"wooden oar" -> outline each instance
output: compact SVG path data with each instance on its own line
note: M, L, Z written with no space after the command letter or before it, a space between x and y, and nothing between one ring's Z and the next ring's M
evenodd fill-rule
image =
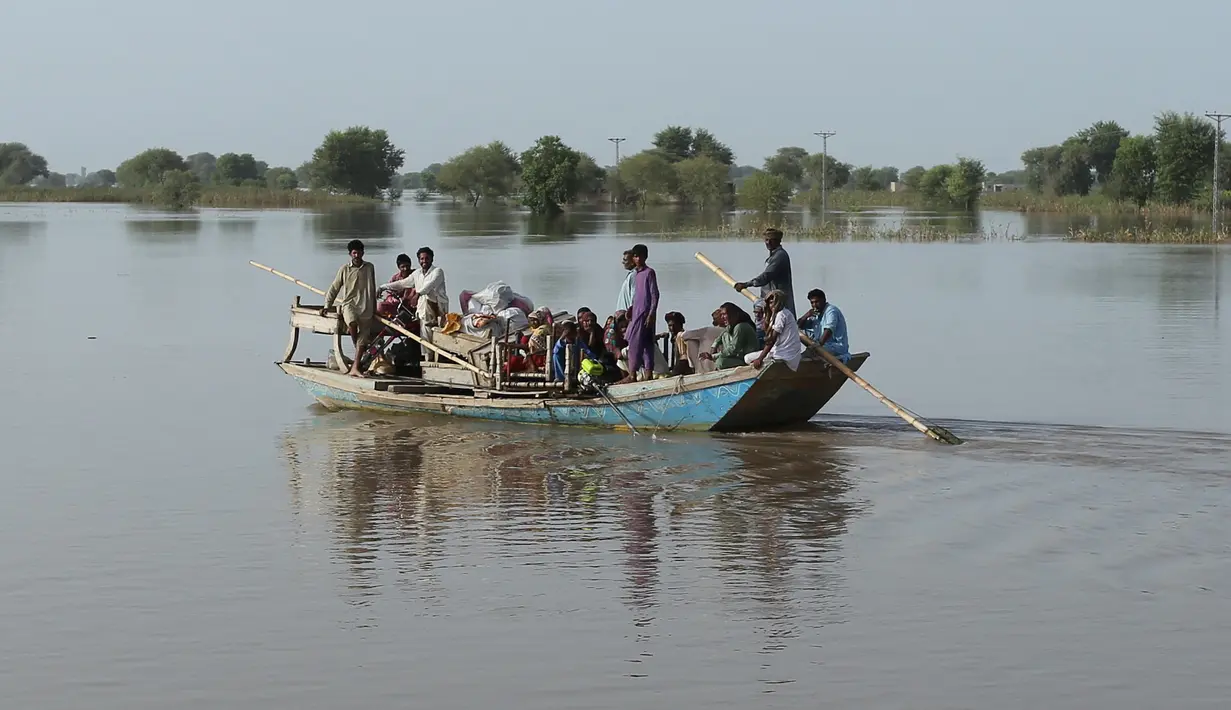
M919 431L935 440L951 444L962 444L962 440L943 427L925 422L918 416L891 400L845 365L841 360L814 342L807 336L801 333L801 340L830 364L870 393ZM732 286L737 283L730 275L700 252L696 252L695 257L718 276ZM746 288L740 292L754 302L759 298Z
M414 340L423 346L481 376L490 379L492 375L481 370L472 364L466 361L459 356L438 347L411 332L397 323L378 315L377 320L386 326ZM267 266L250 260L251 265L283 278L319 295L324 296L325 292L293 277Z

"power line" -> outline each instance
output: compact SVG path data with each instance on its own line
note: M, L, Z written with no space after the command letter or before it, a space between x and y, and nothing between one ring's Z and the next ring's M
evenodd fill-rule
M1219 232L1219 226L1221 214L1221 193L1219 183L1219 169L1220 145L1222 141L1222 131L1221 127L1222 121L1231 118L1231 114L1215 112L1206 112L1205 116L1215 121L1217 126L1215 138L1214 155L1213 193L1212 216L1212 228L1216 236Z
M615 163L614 168L618 179L620 157L619 148L620 143L627 139L623 137L609 137L608 140L615 145ZM613 190L611 196L612 202L616 203L616 196Z
M827 139L837 134L833 131L817 131L813 135L821 137L823 142L822 159L822 201L821 216L823 222L827 211Z

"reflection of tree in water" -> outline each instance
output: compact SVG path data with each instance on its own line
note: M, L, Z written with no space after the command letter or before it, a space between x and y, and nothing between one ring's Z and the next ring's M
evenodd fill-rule
M201 223L200 218L194 215L188 217L173 219L143 219L125 220L125 228L127 233L134 241L150 243L171 243L187 241L195 241L201 229Z
M521 233L524 216L520 213L502 205L493 205L481 204L476 207L467 204L442 202L435 205L435 212L439 232L444 236L513 236Z
M423 449L409 429L383 426L362 426L289 434L284 441L284 449L291 472L292 503L297 511L306 510L318 502L324 504L334 531L337 558L349 567L350 576L349 588L361 598L374 594L378 586L377 557L382 548L396 553L404 551L401 547L385 545L391 538L405 540L417 538L423 534L421 474L423 466ZM314 456L312 448L323 439L328 449L324 456ZM313 487L320 501L311 500ZM427 563L433 558L429 543Z
M396 218L393 210L384 205L366 206L331 209L324 212L313 214L306 224L316 246L331 252L344 251L346 243L352 239L362 239L368 249L395 245L399 240Z
M219 231L225 236L235 238L245 243L250 242L256 231L257 223L257 219L245 218L225 218L218 221Z
M553 215L532 215L527 217L527 232L522 241L527 244L544 244L576 241L579 235L592 235L601 228L601 224L596 222L591 214L567 212Z
M759 441L743 441L729 449L729 455L740 462L732 473L737 480L713 497L712 505L719 524L719 545L728 569L737 568L755 559L768 593L765 601L781 602L787 590L787 575L797 563L828 563L836 548L835 539L845 532L847 522L858 508L845 498L853 486L844 474L852 466L840 450L827 447L810 434L796 437L767 437ZM812 581L827 584L832 580L826 575Z

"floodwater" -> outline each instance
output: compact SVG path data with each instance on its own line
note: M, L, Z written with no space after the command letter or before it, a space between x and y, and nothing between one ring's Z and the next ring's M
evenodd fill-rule
M423 204L378 213L212 212L183 216L110 206L0 205L0 396L6 408L0 435L0 697L12 708L664 708L1224 708L1231 697L1231 529L1231 317L1226 293L1231 251L1212 248L1075 244L1044 238L976 244L789 243L799 293L821 285L848 316L853 347L873 353L861 373L890 396L969 440L948 448L924 438L850 383L808 430L768 435L625 434L323 411L273 365L287 339L286 308L300 289L246 264L252 258L324 288L354 235L365 240L383 278L397 253L430 244L447 272L450 295L500 278L546 305L610 311L620 278L618 254L637 240L648 243L668 308L698 324L732 292L692 258L699 249L740 278L754 276L765 254L759 242L654 240L638 218L591 213L548 231L506 212Z

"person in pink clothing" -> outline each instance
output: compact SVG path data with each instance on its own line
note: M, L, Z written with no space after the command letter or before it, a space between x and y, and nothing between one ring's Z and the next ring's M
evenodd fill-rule
M629 375L619 383L635 382L640 372L644 381L652 379L655 360L655 323L660 294L655 271L645 263L648 257L648 248L642 244L637 244L631 249L634 265L635 280L633 302L629 311L626 338L628 342L628 363Z

